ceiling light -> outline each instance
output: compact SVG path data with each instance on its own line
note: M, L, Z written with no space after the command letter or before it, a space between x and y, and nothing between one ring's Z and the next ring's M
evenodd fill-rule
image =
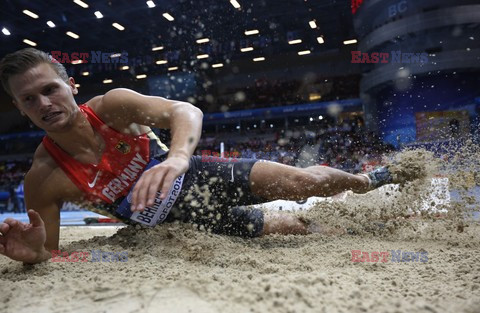
M164 17L169 21L173 21L175 19L168 13L164 13L163 16Z
M96 19L100 19L103 18L103 14L99 11L97 11L93 14L98 18Z
M107 84L111 83L114 81L111 79L106 79L102 81L104 82L102 83Z
M245 52L252 51L255 49L252 47L247 47L245 48L241 48L241 52Z
M115 22L115 23L112 24L112 26L121 31L123 31L125 28L121 25Z
M3 34L8 36L9 35L11 34L9 30L7 28L3 28L2 31Z
M65 33L67 34L67 35L75 39L79 39L79 35L78 35L74 33L69 31Z
M309 22L309 26L313 29L317 28L317 24L316 24L315 20L313 20Z
M82 72L82 76L88 76L89 74L89 72L85 71L87 72Z
M128 70L129 68L129 66L123 66L119 69L124 70Z
M169 67L168 69L169 71L173 71L178 69L178 67Z
M240 5L237 1L238 0L230 0L230 2L235 9L240 9L241 6Z
M118 53L110 55L110 58L117 58L121 56L122 54L121 53Z
M317 37L317 40L319 44L323 44L324 42L324 41L323 37Z
M146 3L149 8L154 8L155 7L155 3L152 1L147 1Z
M80 0L73 0L73 2L80 6L84 8L88 8L89 7L88 4L87 4L84 2Z
M249 30L245 31L245 35L252 35L259 34L259 31L255 29L256 30Z
M311 51L309 50L303 50L305 51L300 51L299 50L298 55L307 55L311 53Z
M54 28L56 25L51 21L47 21L47 25L51 28Z
M357 43L357 40L355 39L351 39L353 40L347 40L343 42L345 44L343 45L348 45Z
M83 63L83 60L79 59L80 60L74 60L70 63L74 65Z
M302 40L300 39L295 39L297 40L292 40L287 43L291 44L289 45L298 44L302 43Z
M209 57L209 55L207 54L203 54L201 55L197 55L197 59L204 59Z
M216 63L218 64L214 64L213 63L212 68L218 68L223 67L223 64L221 63Z
M209 39L207 38L201 38L203 39L198 39L196 42L199 44L205 43L209 42Z
M29 45L33 46L37 46L38 45L34 42L30 40L26 39L24 39L23 42Z
M154 47L153 46L152 51L157 51L162 50L165 48L162 46L157 46L159 47Z
M156 61L156 64L161 65L161 64L165 64L169 63L165 60L160 60Z
M141 75L137 75L136 78L139 79L143 79L147 77L147 75L145 74L139 74Z
M35 19L38 19L39 17L38 15L28 10L23 10L22 12L27 15Z
M258 58L254 58L253 61L255 62L264 61L265 59L265 57L256 57Z
M77 88L80 88L81 85L77 83L78 84L75 84L76 89Z

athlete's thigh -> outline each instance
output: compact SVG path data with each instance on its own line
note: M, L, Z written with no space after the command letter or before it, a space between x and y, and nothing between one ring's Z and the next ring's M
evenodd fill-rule
M182 191L175 209L169 215L167 222L178 220L194 224L201 228L215 233L246 237L255 237L261 235L263 228L263 212L257 209L238 208L238 205L251 204L265 202L265 200L255 196L250 192L249 181L250 171L256 160L238 159L232 162L201 162L200 157L192 157L190 167L186 174Z
M216 209L222 207L229 208L233 206L255 204L265 202L265 199L256 196L251 192L249 179L251 170L256 161L251 159L234 159L228 162L204 162L200 156L193 156L190 161L190 167L185 176L183 187L177 205L182 208L189 207L201 209Z

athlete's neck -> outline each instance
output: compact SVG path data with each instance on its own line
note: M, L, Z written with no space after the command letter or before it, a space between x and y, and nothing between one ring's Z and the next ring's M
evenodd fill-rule
M83 163L87 163L98 164L101 158L103 147L104 149L104 142L101 136L94 129L82 112L77 111L76 115L72 118L72 122L62 131L56 132L47 132L47 134L57 145L74 158Z

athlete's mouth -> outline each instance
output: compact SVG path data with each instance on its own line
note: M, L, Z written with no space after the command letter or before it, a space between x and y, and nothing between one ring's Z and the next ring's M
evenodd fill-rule
M42 120L47 122L62 113L63 112L56 111L58 112L51 112L47 114L42 117Z

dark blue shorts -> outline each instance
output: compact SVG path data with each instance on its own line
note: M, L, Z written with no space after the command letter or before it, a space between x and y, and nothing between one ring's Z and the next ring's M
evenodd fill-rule
M213 233L245 237L255 237L262 234L264 219L263 212L257 209L240 208L242 206L262 203L268 201L251 193L249 178L252 167L259 160L237 158L222 162L203 161L201 156L192 156L190 160L190 166L185 175L182 190L172 210L167 218L166 222L180 221L194 224L200 229L204 229Z

